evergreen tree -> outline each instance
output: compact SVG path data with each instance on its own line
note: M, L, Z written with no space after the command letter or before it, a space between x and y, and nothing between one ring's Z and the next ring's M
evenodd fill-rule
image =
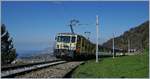
M13 45L13 40L9 35L8 31L7 31L5 26L3 23L1 26L1 62L2 64L6 64L11 63L14 59L15 61L16 56L17 58L16 50Z

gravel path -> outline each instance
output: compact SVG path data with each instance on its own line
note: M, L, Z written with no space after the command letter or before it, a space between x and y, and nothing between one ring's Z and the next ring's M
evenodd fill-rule
M79 65L83 63L84 62L77 62L73 61L75 62L68 62L66 63L53 66L50 66L50 67L35 71L30 72L26 74L18 76L15 77L18 78L61 78L65 76L66 74Z

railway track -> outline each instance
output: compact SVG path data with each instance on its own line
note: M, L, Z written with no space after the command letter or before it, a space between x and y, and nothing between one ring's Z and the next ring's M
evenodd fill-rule
M66 63L66 61L59 60L55 60L53 61L41 62L37 63L33 63L21 65L15 66L2 67L1 72L1 77L4 78L12 78L21 74L22 74L33 71L44 68L51 66L58 65L59 64Z

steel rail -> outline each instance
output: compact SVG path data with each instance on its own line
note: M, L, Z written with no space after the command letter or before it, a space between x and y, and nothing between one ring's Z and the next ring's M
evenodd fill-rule
M35 65L48 63L60 61L61 60L54 60L52 61L46 61L42 62L30 63L17 65L9 66L1 66L1 71L4 71L18 68L26 67Z
M51 66L60 64L65 63L67 62L65 61L64 61L58 60L60 61L49 62L38 64L31 65L29 66L30 65L20 67L19 65L19 68L15 67L14 68L14 69L7 70L3 71L1 71L1 77L4 78L12 78L16 76L17 75L22 74L28 72L29 72L40 69L45 68ZM16 68L16 69L15 70L15 68Z

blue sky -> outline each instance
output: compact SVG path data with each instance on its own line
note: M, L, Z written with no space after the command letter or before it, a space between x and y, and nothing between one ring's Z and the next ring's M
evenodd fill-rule
M96 15L99 15L99 20L100 26L99 25L100 34L99 32L100 41L98 42L102 43L106 41L111 38L112 38L112 33L115 32L115 36L119 36L120 35L124 33L122 32L129 30L129 29L138 25L148 20L149 16L148 10L148 1L105 1L92 1L88 2L84 1L69 2L51 1L39 1L41 2L35 1L19 1L10 1L6 2L2 2L1 6L1 14L2 20L1 22L5 24L7 28L14 40L15 46L17 50L32 50L43 49L49 47L53 45L55 35L60 32L70 32L70 29L68 25L70 20L74 18L79 20L81 24L89 24L87 25L78 26L74 27L75 33L82 34L83 36L85 31L90 31L91 33L90 38L94 43L96 37L95 32L96 30L95 25Z

